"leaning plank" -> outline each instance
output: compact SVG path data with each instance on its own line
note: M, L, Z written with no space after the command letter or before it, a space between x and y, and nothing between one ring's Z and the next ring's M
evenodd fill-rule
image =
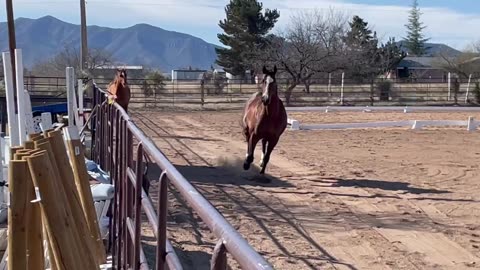
M92 259L93 245L89 242L88 231L80 205L75 203L76 201L75 194L72 194L71 190L67 184L69 181L73 181L73 179L68 180L65 175L66 168L62 168L59 166L65 166L64 162L60 162L61 159L65 157L59 153L53 151L52 149L55 143L58 144L58 142L54 142L50 143L51 138L45 138L44 140L40 140L35 142L37 148L44 150L45 149L51 163L56 182L55 182L58 193L59 201L64 202L63 208L71 225L72 234L74 239L74 246L71 247L78 253L81 258L85 258L82 263L85 265L86 269L98 269L98 267ZM46 232L51 235L50 231ZM59 142L63 145L63 141Z
M97 259L97 264L104 264L106 261L106 257L105 248L103 244L99 226L96 216L92 193L89 182L89 175L86 168L85 161L85 155L82 144L80 140L77 127L71 126L64 129L64 136L68 146L69 156L73 168L76 187L79 195L83 210L91 236L95 244Z
M26 232L27 221L26 217L27 201L27 193L24 192L26 189L28 181L28 172L27 161L11 160L9 164L9 181L10 203L8 211L8 269L26 269L27 265Z
M27 222L27 235L26 244L28 257L27 258L27 269L30 270L45 269L44 262L43 248L42 239L42 226L40 204L39 206L38 202L33 203L31 202L35 200L36 196L32 178L31 179L30 171L28 170L26 190L27 202L28 206L26 210ZM26 157L39 152L39 150L31 150L28 152L15 154L15 160L22 160L22 159L26 162Z
M83 263L88 265L88 269L99 269L99 264L104 262L95 263L97 262L98 255L96 254L95 243L89 232L87 222L83 213L78 192L75 185L74 175L72 169L63 139L60 131L50 131L48 134L48 139L50 143L53 154L52 158L57 166L60 176L61 181L59 183L63 188L65 195L64 197L71 210L71 214L75 223L77 235L77 239L81 248L84 248L84 254L89 260Z
M56 185L59 181L53 167L47 151L43 151L27 158L29 168L31 172L34 185L38 188L41 195L40 205L45 218L45 224L52 241L51 245L58 262L58 270L69 269L75 270L78 269L86 269L84 262L86 258L81 257L81 250L77 249L77 243L75 243L74 232L71 221L64 207L66 203L63 199Z

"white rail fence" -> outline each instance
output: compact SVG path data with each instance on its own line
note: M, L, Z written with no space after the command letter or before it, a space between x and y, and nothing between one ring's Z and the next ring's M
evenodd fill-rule
M480 121L476 121L473 117L469 117L467 121L447 120L414 120L392 121L367 122L353 123L339 123L317 124L302 124L297 120L290 118L287 120L291 130L322 130L345 129L357 129L376 128L407 127L411 127L411 129L419 130L426 126L433 127L465 127L469 131L475 131L480 125Z
M288 112L318 112L320 111L328 113L329 112L365 112L384 111L388 111L392 112L397 111L406 113L413 112L426 112L431 111L442 112L480 112L480 107L458 107L450 106L452 107L436 106L384 106L324 106L320 106L316 107L287 107L286 110Z

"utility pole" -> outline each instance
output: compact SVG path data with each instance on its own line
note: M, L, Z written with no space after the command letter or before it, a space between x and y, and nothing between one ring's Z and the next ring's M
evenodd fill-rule
M16 41L15 34L14 20L13 7L13 1L11 0L6 0L7 22L8 27L9 45L10 54L12 70L13 88L14 89L16 89L16 79L15 58ZM17 104L16 99L17 101L16 91L14 91L15 111L16 113L17 111Z
M81 71L85 71L88 67L86 63L87 63L88 59L88 55L87 36L86 13L85 0L80 0L81 21L81 44L80 57L81 61L80 66Z

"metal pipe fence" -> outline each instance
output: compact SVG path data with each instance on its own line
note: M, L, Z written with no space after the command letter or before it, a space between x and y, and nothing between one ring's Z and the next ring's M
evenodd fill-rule
M454 79L448 80L443 77L436 78L377 79L372 83L350 78L343 78L339 76L333 76L329 78L313 78L306 82L299 83L291 92L288 99L286 91L292 84L288 78L278 78L279 95L288 106L359 105L381 106L452 105L480 105L480 91L476 86L479 82L480 77L458 78L458 88ZM130 103L133 108L176 108L185 109L208 108L216 109L227 108L237 109L242 107L246 100L255 92L259 90L258 85L244 80L211 79L205 80L165 80L160 82L143 78L129 78L128 80L132 93L132 98ZM25 79L27 88L32 94L47 98L65 97L65 78L55 77L30 77ZM106 88L111 81L111 78L96 78L95 81L99 87Z
M179 172L168 160L151 140L139 129L128 115L118 104L108 105L103 94L94 83L94 103L97 108L93 121L92 140L94 160L109 173L115 188L115 194L112 205L110 239L115 269L150 269L144 254L140 240L141 234L140 230L142 209L155 233L157 241L156 254L156 269L177 269L182 269L180 262L167 237L167 186L171 183L211 230L218 239L211 261L212 269L225 270L228 251L243 269L273 269L271 265L251 247L248 243L232 226ZM158 201L158 208L156 212L150 199L143 189L143 175L145 164L143 157L147 157L159 167L162 171L159 181Z

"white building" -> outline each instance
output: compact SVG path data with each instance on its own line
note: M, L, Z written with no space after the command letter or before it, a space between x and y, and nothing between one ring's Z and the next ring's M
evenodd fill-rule
M172 81L180 81L197 80L201 80L203 77L204 73L206 73L206 70L172 70L172 77L171 75Z

